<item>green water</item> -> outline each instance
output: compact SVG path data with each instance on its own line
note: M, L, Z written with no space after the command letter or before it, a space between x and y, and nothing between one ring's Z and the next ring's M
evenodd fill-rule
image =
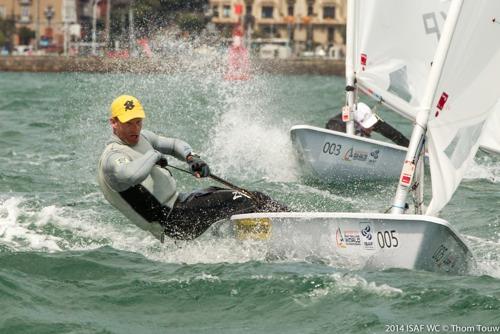
M138 229L106 202L98 189L95 175L98 158L110 133L106 110L115 96L126 93L139 97L147 112L146 128L186 140L205 158L215 173L241 186L262 191L300 211L385 211L395 191L392 184L356 185L355 189L339 185L322 185L302 180L294 158L288 132L292 125L307 124L322 126L344 103L342 78L315 76L256 76L248 82L225 82L217 72L197 70L176 75L86 74L0 74L0 333L384 333L397 331L395 325L500 326L500 158L480 153L453 199L442 214L463 236L477 258L478 270L462 277L404 270L368 271L346 265L338 266L333 259L298 258L291 255L279 260L270 258L256 245L202 238L194 242L160 244L144 231ZM214 183L173 172L182 192ZM380 111L383 117L409 134L412 125L390 112ZM398 327L400 333L416 327Z

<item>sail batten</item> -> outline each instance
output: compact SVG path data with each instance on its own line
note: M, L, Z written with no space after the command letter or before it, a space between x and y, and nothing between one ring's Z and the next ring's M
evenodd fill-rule
M493 153L500 154L500 137L499 133L500 125L500 98L497 103L493 108L494 109L492 113L489 117L487 121L480 140L480 147L488 151Z
M392 94L386 94L386 91L381 91L377 90L378 87L371 86L370 83L365 82L361 77L357 84L359 89L367 95L372 97L375 101L380 102L386 106L390 109L404 117L412 121L414 120L418 109L396 96Z
M357 24L356 37L353 45L355 49L355 64L356 78L363 91L368 92L374 98L381 97L386 105L406 118L414 120L416 116L416 111L421 103L424 92L426 81L432 65L432 61L446 16L450 1L425 0L406 2L402 6L400 0L357 0L356 5Z

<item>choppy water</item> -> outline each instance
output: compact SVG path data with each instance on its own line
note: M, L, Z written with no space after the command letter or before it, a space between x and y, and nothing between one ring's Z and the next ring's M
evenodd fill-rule
M88 74L0 74L0 333L366 333L409 332L413 327L397 327L389 325L433 325L500 326L500 158L480 153L456 195L442 214L465 238L479 261L479 270L463 277L407 270L367 271L336 265L327 259L290 258L277 261L266 257L265 251L250 244L226 243L204 238L193 242L162 245L129 222L110 206L99 192L95 176L97 159L110 132L107 122L107 108L113 98L124 92L140 97L147 112L146 128L168 135L185 139L207 160L214 172L241 186L266 192L297 210L318 211L383 211L389 206L395 186L391 184L357 185L355 189L303 182L293 156L288 131L293 124L309 124L323 126L329 116L343 105L343 79L314 76L256 76L248 82L225 82L219 73L196 71L174 75ZM186 191L213 183L177 173L179 188ZM409 133L411 125L391 113L382 111L383 116Z

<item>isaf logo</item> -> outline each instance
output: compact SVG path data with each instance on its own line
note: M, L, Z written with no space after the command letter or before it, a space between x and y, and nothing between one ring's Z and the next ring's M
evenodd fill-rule
M135 106L132 100L129 100L125 102L124 106L126 111L133 110Z
M372 238L371 230L370 225L367 225L366 227L361 230L361 234L368 240L371 240Z
M374 234L374 230L370 223L366 223L362 222L360 223L361 239L360 237L361 245L365 248L363 249L372 250L374 249L374 242L373 238Z

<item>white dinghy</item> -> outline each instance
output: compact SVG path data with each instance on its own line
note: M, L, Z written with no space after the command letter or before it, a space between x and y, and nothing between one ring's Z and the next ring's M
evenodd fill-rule
M326 182L340 181L345 182L361 180L377 180L391 178L396 179L401 170L402 162L406 154L406 148L400 146L350 134L304 125L291 127L291 137L298 154L299 163L309 169L307 173Z
M449 1L426 0L407 2L402 6L400 0L385 0L379 1L357 0L348 2L347 21L346 65L346 105L343 110L343 119L346 123L346 133L326 129L307 125L298 125L291 128L291 137L300 163L307 175L325 182L335 181L397 179L407 148L377 140L370 140L354 135L353 113L357 106L356 102L358 89L362 90L378 103L383 104L408 119L414 121L423 95L426 81L449 5Z
M500 44L493 42L500 40L500 2L496 0L453 0L451 4L420 104L408 151L404 160L398 186L390 214L372 213L263 213L236 215L231 218L233 236L242 239L256 239L270 252L279 255L289 252L321 256L326 254L340 257L350 267L358 266L362 268L384 269L392 267L460 274L469 272L474 266L473 255L457 232L445 221L436 217L437 213L448 203L459 184L468 165L476 154L483 129L492 112L500 94ZM424 145L428 148L431 174L432 198L425 214L404 215L407 193L418 181L415 175Z

